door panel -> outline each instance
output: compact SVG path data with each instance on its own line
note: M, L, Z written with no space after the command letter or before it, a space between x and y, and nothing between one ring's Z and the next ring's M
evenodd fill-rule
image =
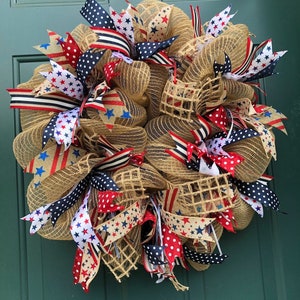
M276 132L278 157L278 161L272 164L271 170L275 177L273 188L282 202L282 210L289 214L275 214L268 211L263 219L256 217L247 229L236 234L225 233L221 240L222 250L229 255L228 261L219 266L213 266L204 272L175 270L179 280L191 288L188 292L176 292L168 281L158 284L143 270L142 266L120 285L103 265L86 296L80 287L72 284L72 268L75 251L74 243L70 241L52 241L29 235L29 225L19 220L28 210L25 199L27 185L30 180L16 164L12 151L12 142L19 129L18 112L9 109L9 97L5 90L29 79L35 67L45 61L45 57L37 53L32 47L48 39L46 30L51 29L62 35L84 21L78 11L85 0L2 0L0 4L0 42L1 87L0 92L0 130L2 138L0 149L1 170L0 175L1 222L0 239L0 299L17 300L116 299L128 300L137 299L190 299L297 299L300 289L297 282L300 277L300 262L296 255L300 252L300 243L296 228L300 228L300 223L297 213L300 209L297 188L299 184L299 160L291 160L298 155L299 143L299 126L300 107L299 94L296 88L299 81L299 64L296 41L288 37L286 33L290 28L296 29L297 11L300 6L295 0L288 6L284 3L275 3L270 0L241 1L232 0L233 11L238 11L233 23L245 23L256 36L257 43L272 36L275 50L288 49L289 53L280 61L277 70L281 74L265 80L264 84L267 94L263 101L279 109L289 117L287 124L289 137ZM169 1L189 13L189 4L200 5L202 20L207 20L227 5L224 1ZM117 11L126 6L126 2L114 0L109 2ZM108 8L108 1L97 1ZM140 1L131 1L134 5Z

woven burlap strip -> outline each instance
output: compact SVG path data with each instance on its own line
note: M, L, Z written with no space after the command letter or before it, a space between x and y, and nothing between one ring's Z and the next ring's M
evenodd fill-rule
M223 79L225 90L226 88L227 95L227 99L232 100L234 100L242 98L247 98L251 100L254 98L254 90L252 86L251 85L240 82L233 80Z
M208 78L203 82L184 82L180 80L172 81L174 80L168 80L165 86L162 96L160 110L163 113L182 120L191 121L196 114L202 115L224 103L224 100L226 96L226 92L224 88L223 82L220 77L212 78Z
M197 82L205 80L207 78L214 78L214 70L213 65L215 61L221 64L224 64L225 58L225 52L230 58L233 69L241 65L245 57L246 53L246 48L248 35L248 31L243 27L232 25L226 30L226 34L222 34L216 38L204 47L200 53L196 56L192 63L183 76L182 80L186 82Z
M40 186L36 188L35 187L32 181L27 190L27 202L30 212L46 204L49 204L63 197L75 186L79 183L79 181L86 177L92 169L101 159L91 154L85 156L78 162L63 169L58 171L44 179ZM74 206L61 215L54 227L52 225L50 221L41 228L38 232L40 235L48 239L59 240L71 240L70 227L71 221L76 211L81 204L79 200Z
M84 148L91 152L97 152L102 151L99 145L98 138L99 140L99 135L104 135L115 147L120 148L134 148L134 153L139 153L143 152L146 146L147 140L147 135L144 128L136 126L137 127L128 127L116 124L111 132L105 126L100 120L90 119L80 119L81 128L84 142Z
M235 196L234 206L232 210L235 221L233 222L233 226L235 230L244 230L251 222L255 212L254 211L244 200L242 200L236 187L234 192Z
M168 69L163 66L158 65L154 64L151 64L150 67L151 73L150 77L150 81L146 91L146 94L149 100L148 102L147 113L148 120L150 120L154 118L159 116L160 112L159 107L160 107L161 97L165 84L168 80L169 74Z
M269 154L267 155L261 141L261 139L259 136L242 140L224 147L224 150L228 152L235 152L242 156L244 159L241 163L235 166L234 177L242 181L247 182L252 182L257 180L263 175L271 160L272 156Z
M147 106L147 98L143 97L146 90L150 81L150 68L145 62L139 61L133 61L130 65L122 60L117 66L115 70L119 75L113 78L113 82L122 90L133 100L139 104L143 106Z
M206 216L211 213L215 213L225 211L225 210L234 206L233 199L233 191L232 186L229 182L228 174L223 174L216 176L209 176L198 173L198 179L191 181L185 181L178 177L173 177L171 182L169 180L169 188L173 189L178 188L179 192L177 199L173 204L171 212L175 213L179 211L184 215L191 216Z
M74 28L71 33L71 35L74 39L78 45L80 49L83 53L90 49L90 45L98 40L99 37L97 35L90 27L84 24L80 24Z
M208 247L206 248L200 243L195 244L193 240L192 239L188 239L185 243L186 246L190 249L195 251L199 253L213 253L217 245L217 243L213 242L207 242L206 246ZM200 264L193 261L189 259L187 259L187 260L192 267L197 271L203 271L209 268L210 264ZM223 228L220 224L215 221L212 223L212 227L213 225L218 241L221 237L223 233ZM213 239L215 238L212 232L210 235Z
M125 194L122 198L122 203L124 206L124 200L127 201L130 199L132 200L132 193L134 192L138 192L138 186L140 190L142 186L144 188L140 191L141 195L138 198L145 198L144 190L148 194L158 190L163 190L167 188L167 180L151 165L147 163L143 163L140 167L130 165L124 168L117 170L113 175L114 180L121 189ZM128 204L132 204L131 200Z
M117 281L120 283L123 277L129 277L131 271L137 269L137 265L140 259L141 253L142 252L138 251L139 247L136 247L135 243L131 243L131 236L130 238L131 232L129 235L115 242L113 246L111 246L111 250L112 254L104 254L102 257L103 262L114 276ZM140 230L140 226L136 226L132 231L136 230ZM139 236L139 233L134 235Z
M22 168L25 168L35 156L39 154L42 150L42 140L43 132L45 127L48 123L50 119L47 119L35 124L35 126L32 126L28 129L18 134L15 138L13 142L13 151L16 159Z

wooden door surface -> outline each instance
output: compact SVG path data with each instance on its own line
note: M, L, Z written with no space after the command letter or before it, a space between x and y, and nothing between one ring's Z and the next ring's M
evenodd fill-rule
M70 241L53 241L44 239L36 235L30 237L28 224L19 220L29 211L26 204L26 189L29 179L17 165L12 150L12 143L20 128L18 112L9 109L10 98L6 89L28 80L34 68L47 59L31 47L48 40L46 29L50 29L63 35L80 23L85 23L79 12L84 0L1 0L0 5L0 79L0 131L1 135L0 158L1 163L0 182L1 220L0 241L0 299L11 300L123 299L196 299L210 300L219 299L268 299L289 300L298 299L300 288L298 282L300 278L300 241L298 231L300 227L299 180L300 166L298 157L300 124L300 103L298 85L300 80L297 38L299 1L293 0L288 2L265 0L242 1L234 0L230 1L234 11L238 11L233 23L245 23L256 36L255 40L259 42L272 37L275 50L289 49L288 53L278 65L277 70L280 74L265 80L264 85L267 94L264 101L278 109L288 116L287 126L288 136L276 132L278 161L273 162L270 170L275 177L273 188L281 201L281 209L288 214L267 212L262 220L256 215L249 228L236 234L226 233L221 237L222 250L230 256L223 265L210 267L206 272L184 271L177 273L180 280L191 288L188 292L176 292L168 281L156 285L141 266L119 285L103 265L92 285L88 294L84 294L80 286L72 285L72 268L76 245ZM229 4L221 0L193 1L174 1L165 1L173 3L189 14L189 4L200 5L202 19L206 21ZM125 1L98 1L107 9L109 5L118 10L126 6ZM130 1L135 5L139 1Z

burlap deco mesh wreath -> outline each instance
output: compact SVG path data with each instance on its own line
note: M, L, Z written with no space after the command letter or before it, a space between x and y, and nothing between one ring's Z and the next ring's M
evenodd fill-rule
M147 272L158 275L157 283L168 278L177 290L189 289L176 279L175 271L180 265L186 269L190 265L198 271L207 269L210 265L222 263L228 256L222 253L219 241L224 230L233 232L247 228L256 211L262 218L264 207L279 211L279 200L267 184L271 178L265 172L272 158L276 159L274 128L285 132L283 121L286 117L271 107L258 103L259 79L273 74L275 66L286 51L273 52L271 39L254 46L247 25L233 23L230 5L202 26L198 7L191 7L191 18L175 6L157 1L144 1L135 7L129 4L126 10L119 13L111 8L108 12L94 0L87 0L80 12L90 25L79 24L65 39L53 31L48 32L50 42L35 47L50 58L49 63L37 67L31 79L8 91L11 96L11 107L20 110L22 132L15 137L13 148L16 159L25 172L34 174L27 191L27 201L30 213L21 219L31 222L30 233L37 232L45 238L57 240L74 240L77 248L73 269L74 283L80 283L86 292L97 273L101 260L119 282L139 266L143 266Z

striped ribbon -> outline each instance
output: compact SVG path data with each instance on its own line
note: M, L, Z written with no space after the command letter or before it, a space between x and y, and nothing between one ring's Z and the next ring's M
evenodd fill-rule
M121 168L126 166L130 161L130 155L133 150L133 148L129 148L122 150L102 160L97 168L102 171L115 171Z
M130 56L130 47L127 40L126 39L122 34L114 30L105 28L96 27L92 26L91 28L95 34L96 33L99 37L99 39L94 43L90 45L91 48L108 49L121 52L122 53L127 56Z
M202 30L201 25L200 9L198 5L195 7L194 8L191 4L190 6L191 15L192 19L192 23L194 30L194 38L201 36Z
M51 94L40 96L42 97L36 97L34 92L30 89L17 89L12 88L7 90L11 97L10 108L17 109L43 110L47 111L60 112L72 109L80 105L79 101L76 100L62 94L51 93Z

